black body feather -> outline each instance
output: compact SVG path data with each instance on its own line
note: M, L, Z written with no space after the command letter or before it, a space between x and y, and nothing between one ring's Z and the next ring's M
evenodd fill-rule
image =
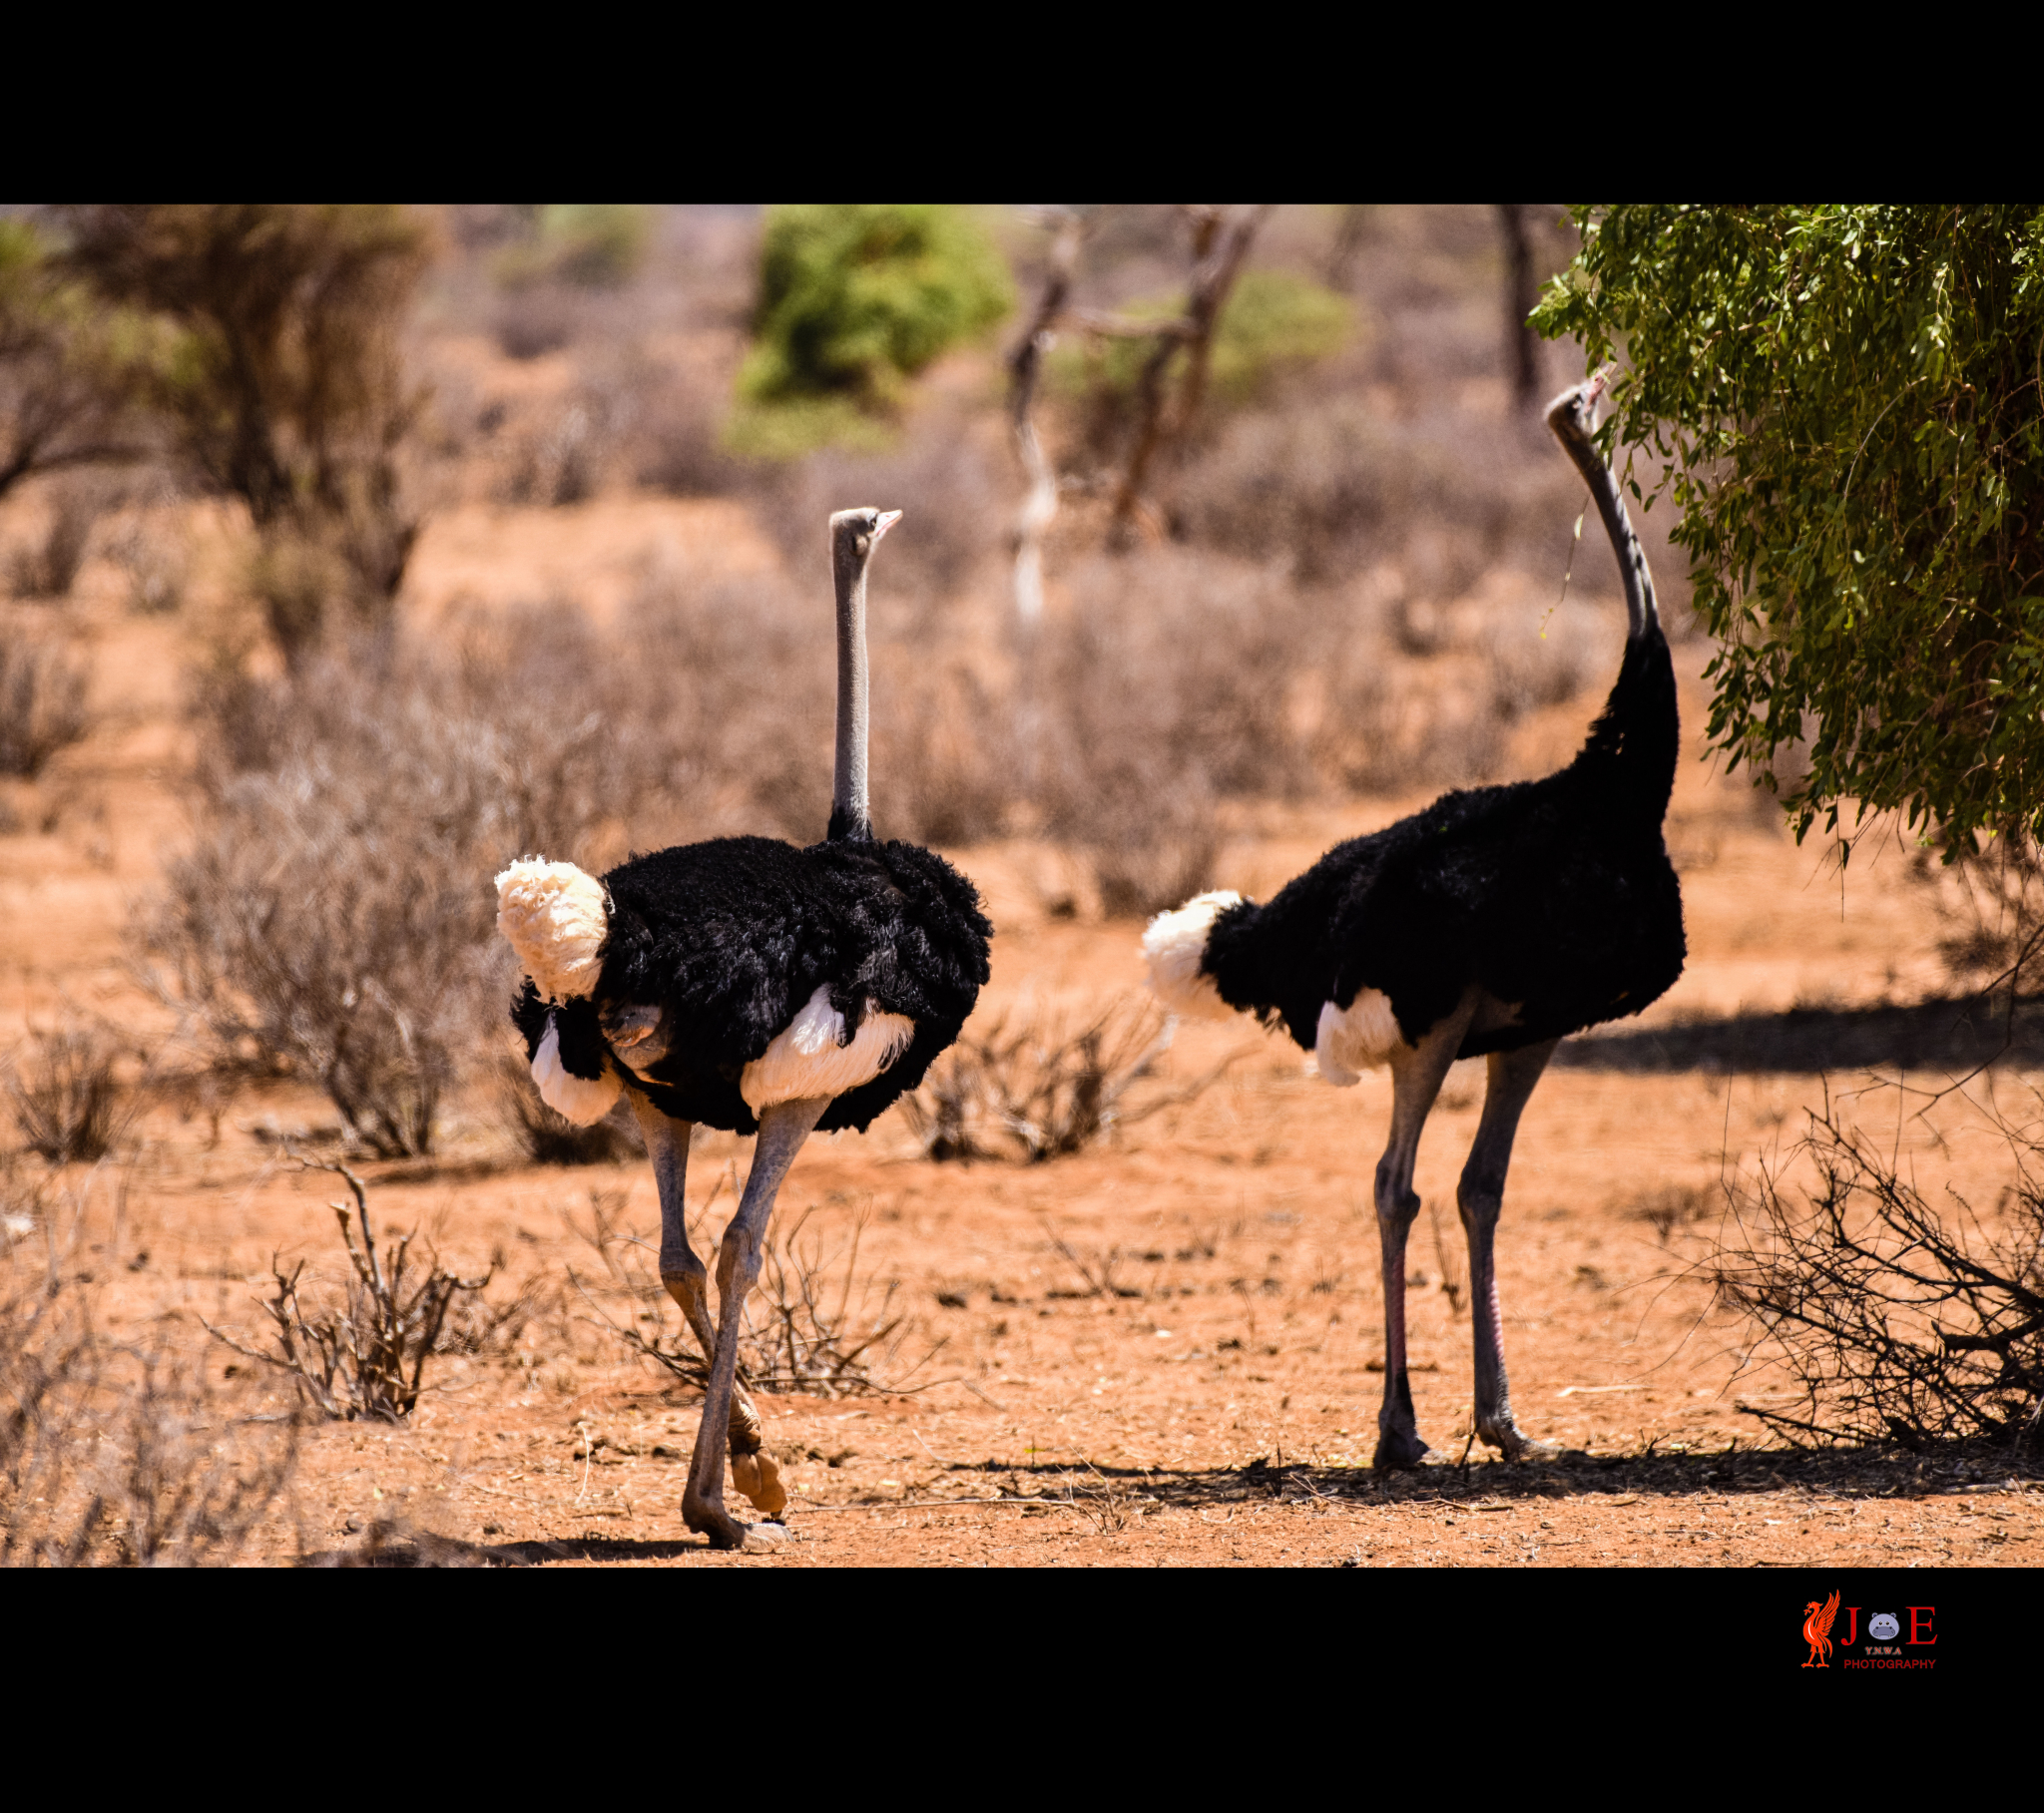
M932 1061L955 1040L989 974L990 927L972 884L938 856L914 844L851 838L806 847L751 836L713 840L635 857L602 877L612 902L604 965L594 996L548 1009L528 982L512 1016L535 1053L550 1012L557 1018L562 1066L575 1076L598 1077L608 1050L601 1015L618 1007L659 1007L666 1052L635 1084L669 1117L745 1133L757 1131L757 1119L740 1094L740 1075L825 984L850 1036L862 1020L866 1002L915 1022L912 1043L882 1075L832 1101L817 1130L865 1129L877 1115L920 1082Z
M1641 1011L1674 984L1687 957L1680 889L1661 827L1673 782L1680 738L1675 683L1666 638L1656 624L1627 648L1620 676L1580 755L1566 768L1541 780L1452 792L1383 831L1340 844L1262 907L1247 901L1218 917L1202 962L1230 1006L1282 1022L1299 1045L1312 1050L1323 1003L1346 1010L1365 986L1384 992L1408 1044L1453 1009L1471 983L1519 1009L1512 1024L1469 1033L1458 1057L1519 1048Z

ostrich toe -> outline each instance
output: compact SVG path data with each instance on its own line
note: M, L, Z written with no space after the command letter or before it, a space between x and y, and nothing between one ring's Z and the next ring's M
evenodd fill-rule
M1488 1446L1498 1451L1508 1461L1517 1463L1554 1461L1564 1452L1558 1445L1536 1440L1525 1435L1509 1417L1500 1422L1478 1422L1477 1435Z
M731 1482L766 1518L777 1519L785 1509L788 1495L780 1481L777 1463L772 1456L763 1451L750 1454L733 1453L730 1463Z

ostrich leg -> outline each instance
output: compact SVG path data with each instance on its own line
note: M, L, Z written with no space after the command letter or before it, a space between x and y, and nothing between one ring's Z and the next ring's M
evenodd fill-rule
M1393 1107L1390 1139L1375 1174L1375 1201L1380 1233L1386 1342L1384 1394L1373 1466L1380 1469L1416 1466L1428 1450L1418 1435L1407 1373L1405 1337L1405 1250L1408 1233L1421 1201L1411 1186L1417 1144L1423 1126L1474 1013L1478 998L1473 989L1451 1013L1427 1030L1416 1048L1400 1046L1392 1055Z
M708 1364L717 1352L717 1332L708 1301L706 1266L688 1241L684 1195L692 1124L667 1117L636 1091L627 1091L652 1161L663 1215L659 1265L663 1285L679 1306ZM786 1501L772 1458L763 1455L763 1424L748 1394L735 1383L727 1438L733 1455L735 1483L770 1518L783 1509Z
M1470 1253L1475 1386L1475 1431L1509 1460L1552 1458L1557 1449L1525 1438L1513 1418L1502 1348L1502 1322L1494 1259L1494 1236L1519 1118L1559 1041L1554 1040L1489 1057L1486 1098L1479 1129L1458 1184L1457 1199Z
M723 1503L724 1437L731 1420L744 1304L760 1273L765 1232L779 1186L801 1145L828 1105L827 1097L776 1104L762 1111L753 1164L740 1206L726 1231L719 1257L719 1329L701 1427L695 1447L682 1509L689 1528L708 1533L715 1548L743 1548L750 1529L730 1516Z

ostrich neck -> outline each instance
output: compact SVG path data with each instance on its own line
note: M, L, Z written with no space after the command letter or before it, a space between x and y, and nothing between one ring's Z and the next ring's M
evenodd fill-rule
M837 641L837 686L833 804L827 835L830 840L867 839L871 836L868 790L868 677L866 635L866 577L864 564L839 555L834 558Z
M1659 625L1656 595L1645 553L1631 524L1615 476L1593 442L1564 433L1561 440L1589 486L1620 567L1628 609L1629 641L1636 642Z

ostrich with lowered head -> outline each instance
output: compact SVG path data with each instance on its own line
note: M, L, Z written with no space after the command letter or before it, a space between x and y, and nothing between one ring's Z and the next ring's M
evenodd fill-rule
M499 923L528 977L514 1010L543 1099L573 1123L591 1125L627 1093L653 1161L662 1214L660 1272L710 1362L710 1381L682 1505L687 1524L724 1549L779 1534L770 1526L740 1524L723 1505L725 1447L731 1448L733 1482L770 1520L787 1502L755 1408L736 1375L744 1303L760 1272L763 1238L779 1185L810 1132L865 1127L920 1079L961 1030L988 975L989 925L972 884L928 849L873 837L867 801L866 570L873 550L901 514L864 508L835 513L829 521L837 620L836 755L833 806L825 841L805 848L762 837L723 838L634 857L599 879L568 863L521 859L498 876ZM710 1314L705 1263L690 1248L683 1209L687 1156L695 1124L759 1135L745 1193L719 1250L717 1319Z
M1586 479L1621 568L1630 627L1620 675L1582 750L1568 767L1537 781L1451 792L1389 828L1340 844L1262 906L1229 892L1208 893L1150 923L1144 942L1153 988L1174 1011L1219 1016L1242 1010L1284 1026L1332 1085L1354 1085L1363 1069L1389 1065L1394 1092L1389 1142L1375 1172L1385 1311L1384 1391L1375 1466L1410 1467L1424 1456L1407 1379L1404 1306L1406 1238L1421 1201L1411 1186L1417 1141L1448 1067L1459 1058L1487 1055L1488 1085L1479 1128L1456 1192L1471 1257L1476 1434L1511 1460L1549 1451L1520 1432L1509 1400L1493 1242L1518 1120L1560 1038L1592 1025L1640 1012L1674 984L1687 956L1679 886L1662 837L1680 741L1675 680L1649 569L1612 473L1592 437L1608 373L1600 373L1551 403L1546 421Z

